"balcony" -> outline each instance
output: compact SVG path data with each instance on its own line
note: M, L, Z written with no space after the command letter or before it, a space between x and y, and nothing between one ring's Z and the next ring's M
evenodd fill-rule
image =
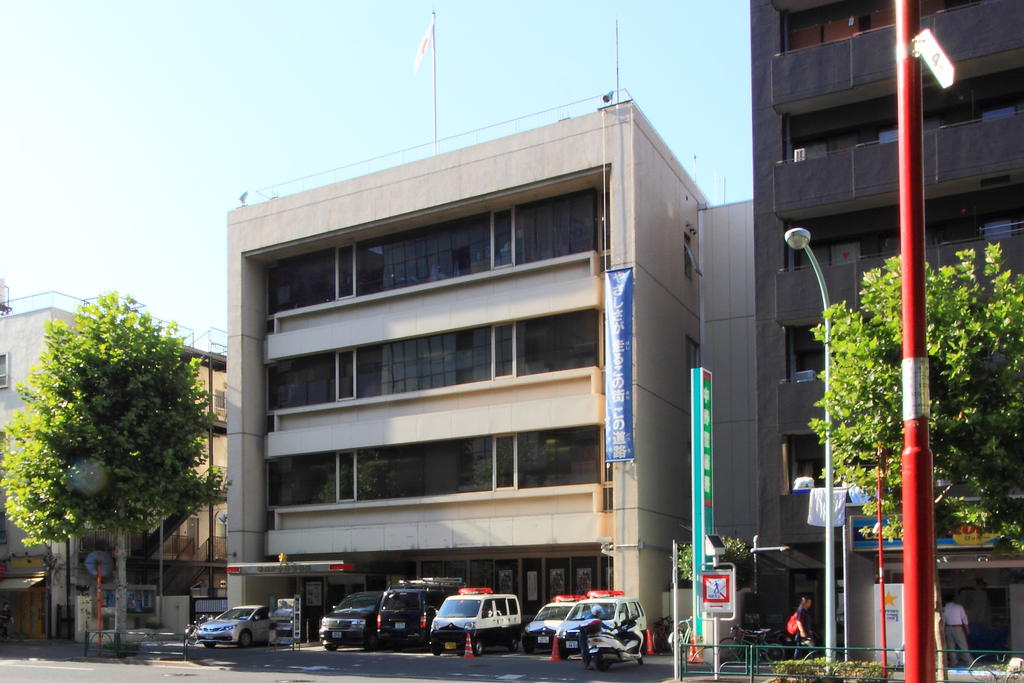
M894 57L895 31L892 26L853 34L849 38L777 55L772 58L772 104L780 111L799 112L878 96L882 89L890 91L894 88L885 82L896 78ZM984 0L970 5L921 17L922 28L930 28L940 41L949 58L961 69L970 61L973 75L1001 70L1008 52L1024 48L1024 34L1018 29L1024 22L1024 5L1014 0ZM854 89L864 91L855 95Z
M773 170L775 213L782 218L804 218L831 213L858 205L868 206L894 203L897 186L897 144L867 143L825 156L797 162L787 161L776 164ZM995 120L978 120L939 128L924 133L923 168L926 186L933 186L928 196L975 188L957 188L955 182L1024 170L1024 113ZM948 185L948 190L936 192L934 186Z
M823 419L824 413L822 409L814 407L815 402L822 398L824 390L824 382L817 380L803 382L785 381L779 383L777 397L779 433L806 433L809 429L809 422L812 417Z

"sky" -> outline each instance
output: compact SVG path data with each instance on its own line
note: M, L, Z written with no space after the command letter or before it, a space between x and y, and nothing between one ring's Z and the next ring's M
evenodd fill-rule
M412 63L433 11L436 15L438 137L443 139L601 95L618 86L626 90L714 205L752 197L748 0L636 0L630 3L599 0L491 0L379 1L145 0L0 0L0 272L13 299L53 290L85 299L113 290L136 298L157 318L175 321L201 335L210 328L227 328L226 218L243 192L256 190L433 141L431 55L415 73Z

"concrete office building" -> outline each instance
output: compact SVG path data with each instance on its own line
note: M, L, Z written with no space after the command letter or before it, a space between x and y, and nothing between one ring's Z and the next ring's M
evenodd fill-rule
M807 525L807 495L794 495L790 487L798 476L810 476L822 487L823 448L807 426L824 388L815 374L823 368L824 352L809 331L821 318L821 300L815 278L803 255L794 253L782 241L785 230L796 225L808 228L833 301L856 305L862 275L898 252L896 108L894 12L892 3L879 0L751 0L754 149L754 214L758 425L757 440L761 544L792 546L782 561L791 568L776 583L761 581L767 622L780 625L793 610L798 593L822 594L823 529ZM1018 0L922 0L922 27L930 28L956 66L957 82L947 90L940 89L924 68L924 164L927 259L934 265L953 263L955 252L968 246L980 251L988 240L1001 240L1009 267L1017 273L1024 269L1024 4ZM1011 627L1011 613L1024 613L1024 567L1019 561L990 557L990 547L973 536L939 530L941 588L953 590L969 587L985 605L971 620L1012 640L986 642L1024 648L1024 621ZM875 564L873 544L853 539L848 556L849 618L851 645L873 644L874 616L870 597ZM901 547L894 544L886 560L887 582L902 576ZM837 576L842 580L842 533L836 533Z
M698 209L706 200L638 108L627 101L557 123L331 185L239 208L229 214L229 565L228 599L234 603L265 603L273 596L303 595L311 617L357 588L381 588L397 578L449 575L518 594L529 613L554 594L612 586L639 596L652 614L660 614L661 594L669 584L669 548L689 519L689 367L699 357ZM634 462L605 463L605 271L631 267L635 279L632 371Z

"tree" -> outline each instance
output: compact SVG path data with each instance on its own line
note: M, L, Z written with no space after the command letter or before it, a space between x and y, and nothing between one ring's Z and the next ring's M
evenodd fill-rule
M1000 244L992 243L985 248L983 275L979 280L974 250L959 251L955 265L926 268L927 341L929 361L931 447L934 459L936 529L941 532L969 525L1002 536L1005 544L1020 549L1024 528L1024 500L1016 495L1024 489L1024 469L1022 465L1024 417L1024 279L1005 270ZM832 360L830 389L819 404L828 408L832 422L831 441L837 480L856 485L866 492L874 492L879 450L887 456L887 470L883 512L891 515L900 511L902 433L900 260L896 256L864 276L859 310L852 310L843 303L830 307ZM818 418L811 425L824 444L827 424ZM885 535L898 535L900 524L895 518ZM865 513L874 514L876 500L865 505ZM823 341L823 326L814 332Z
M183 341L176 337L176 325L160 325L133 300L111 293L79 308L72 327L59 320L47 323L45 350L26 382L17 388L27 407L17 412L5 428L8 438L3 445L3 478L9 518L26 533L29 544L59 541L90 531L104 530L114 536L117 572L116 629L125 630L127 540L129 535L151 529L169 514L194 512L199 506L223 499L223 475L214 467L206 469L205 438L213 416L208 412L208 396L197 377L198 360L185 363Z
M731 563L736 566L736 586L745 586L750 585L753 575L753 555L750 544L745 540L734 537L722 537L725 549L720 561ZM677 564L680 581L691 582L693 562L692 551L692 545L686 544L681 544L678 551Z

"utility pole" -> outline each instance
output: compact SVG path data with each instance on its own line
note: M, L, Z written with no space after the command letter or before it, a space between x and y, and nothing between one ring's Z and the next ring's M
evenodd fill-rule
M933 463L929 443L929 405L924 278L924 195L922 165L922 93L921 70L914 43L920 28L920 0L896 0L899 206L902 279L902 365L904 448L902 458L904 545L905 679L917 683L935 683L934 600L935 545L933 497Z

